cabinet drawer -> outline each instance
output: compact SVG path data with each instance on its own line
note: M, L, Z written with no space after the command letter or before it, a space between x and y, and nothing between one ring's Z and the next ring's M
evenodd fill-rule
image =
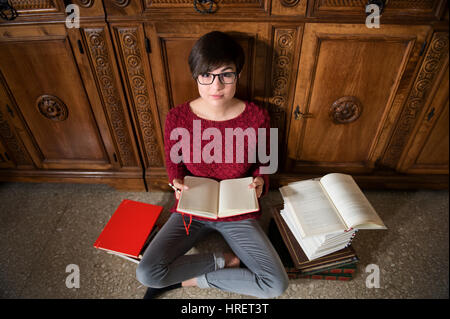
M165 14L174 12L181 13L192 13L201 16L210 12L214 15L229 14L249 14L264 13L268 11L269 4L269 0L217 0L213 1L205 0L179 0L175 1L171 0L144 0L144 7L145 11L154 12L165 12Z
M390 22L401 19L439 19L443 13L446 1L442 0L380 0L379 2L384 3L384 9L381 16L381 23L383 23L383 19L390 19ZM308 15L312 17L350 17L366 19L365 7L368 2L367 0L355 0L351 1L343 0L317 0L309 2L309 11Z

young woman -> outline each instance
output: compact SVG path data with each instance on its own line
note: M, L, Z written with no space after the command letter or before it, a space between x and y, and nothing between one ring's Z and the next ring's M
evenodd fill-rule
M197 286L201 288L215 288L225 291L265 298L271 298L281 295L288 286L288 278L280 259L258 222L261 212L256 212L214 220L193 216L186 222L181 214L175 213L179 192L175 191L176 201L170 217L150 244L137 268L137 279L144 285L149 287L145 298L155 298L162 292L180 287ZM259 128L265 128L268 135L270 127L270 119L267 111L252 103L235 99L237 81L244 64L244 53L242 47L229 36L222 32L214 31L203 36L196 42L189 56L189 64L193 77L198 83L199 98L172 108L166 118L165 131L165 142L166 164L169 180L178 190L189 191L183 183L184 177L188 175L212 178L219 180L252 176L254 181L248 187L255 188L258 198L269 190L268 176L260 173L261 164L248 162L248 151L257 148L246 139L244 161L236 161L236 153L233 162L225 161L225 128L245 130L252 127L257 133ZM193 122L200 121L202 134L208 127L220 130L223 140L222 161L206 163L202 158L200 162L192 160L193 140ZM221 252L185 255L197 241L211 231L218 231L234 253L225 253ZM190 132L190 159L177 163L171 160L170 152L173 145L179 141L170 139L171 131L181 128Z

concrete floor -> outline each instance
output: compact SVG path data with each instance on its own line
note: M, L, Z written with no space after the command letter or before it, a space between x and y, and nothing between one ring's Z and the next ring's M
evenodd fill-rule
M125 198L171 207L173 193L120 192L104 185L8 183L0 183L0 298L142 298L146 290L135 278L136 264L95 249L92 245L117 206ZM302 279L291 280L288 290L279 298L449 298L449 191L423 191L364 191L367 196L387 226L388 231L360 231L352 244L360 259L355 279L348 282ZM202 299L219 298L250 298L246 296L223 292L213 289L184 288L168 292L160 298L198 298ZM227 246L219 235L213 234L192 251L228 250ZM366 267L372 264L377 265L380 271L380 288L367 288L366 281L373 270L366 272ZM70 288L66 287L66 278L74 272L65 268L72 264L77 265L80 272L80 288ZM281 202L281 197L277 191L271 191L262 201L263 208ZM262 227L267 227L270 216L267 212L261 219ZM161 217L165 219L169 215L166 211Z

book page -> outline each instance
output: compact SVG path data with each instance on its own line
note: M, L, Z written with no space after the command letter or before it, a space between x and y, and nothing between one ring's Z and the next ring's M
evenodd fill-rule
M284 201L290 207L289 211L293 213L303 237L318 235L345 229L345 225L339 216L334 207L330 202L319 181L307 180L299 182L292 183L280 188Z
M386 229L384 224L364 194L351 176L346 174L334 173L332 174L328 174L321 178L321 182L328 195L341 215L348 228L369 229Z
M219 198L219 217L225 217L248 212L257 211L259 208L255 189L249 188L248 185L252 183L253 179L252 177L222 180L220 183Z
M184 184L190 188L182 191L177 208L178 211L217 219L219 183L212 179L200 177L186 176L184 179Z
M280 213L286 224L291 231L303 251L309 260L311 260L310 256L312 256L314 252L314 248L308 245L308 243L302 238L302 234L300 233L295 225L296 225L296 221L293 220L293 216L285 211L286 210L281 210Z

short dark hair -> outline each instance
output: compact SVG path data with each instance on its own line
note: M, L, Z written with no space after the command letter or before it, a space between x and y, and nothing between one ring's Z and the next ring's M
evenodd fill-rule
M201 36L194 45L190 53L188 61L193 78L196 79L200 74L209 72L225 64L232 63L235 65L237 74L241 73L245 60L245 55L241 45L234 40L230 35L219 31L214 31Z

